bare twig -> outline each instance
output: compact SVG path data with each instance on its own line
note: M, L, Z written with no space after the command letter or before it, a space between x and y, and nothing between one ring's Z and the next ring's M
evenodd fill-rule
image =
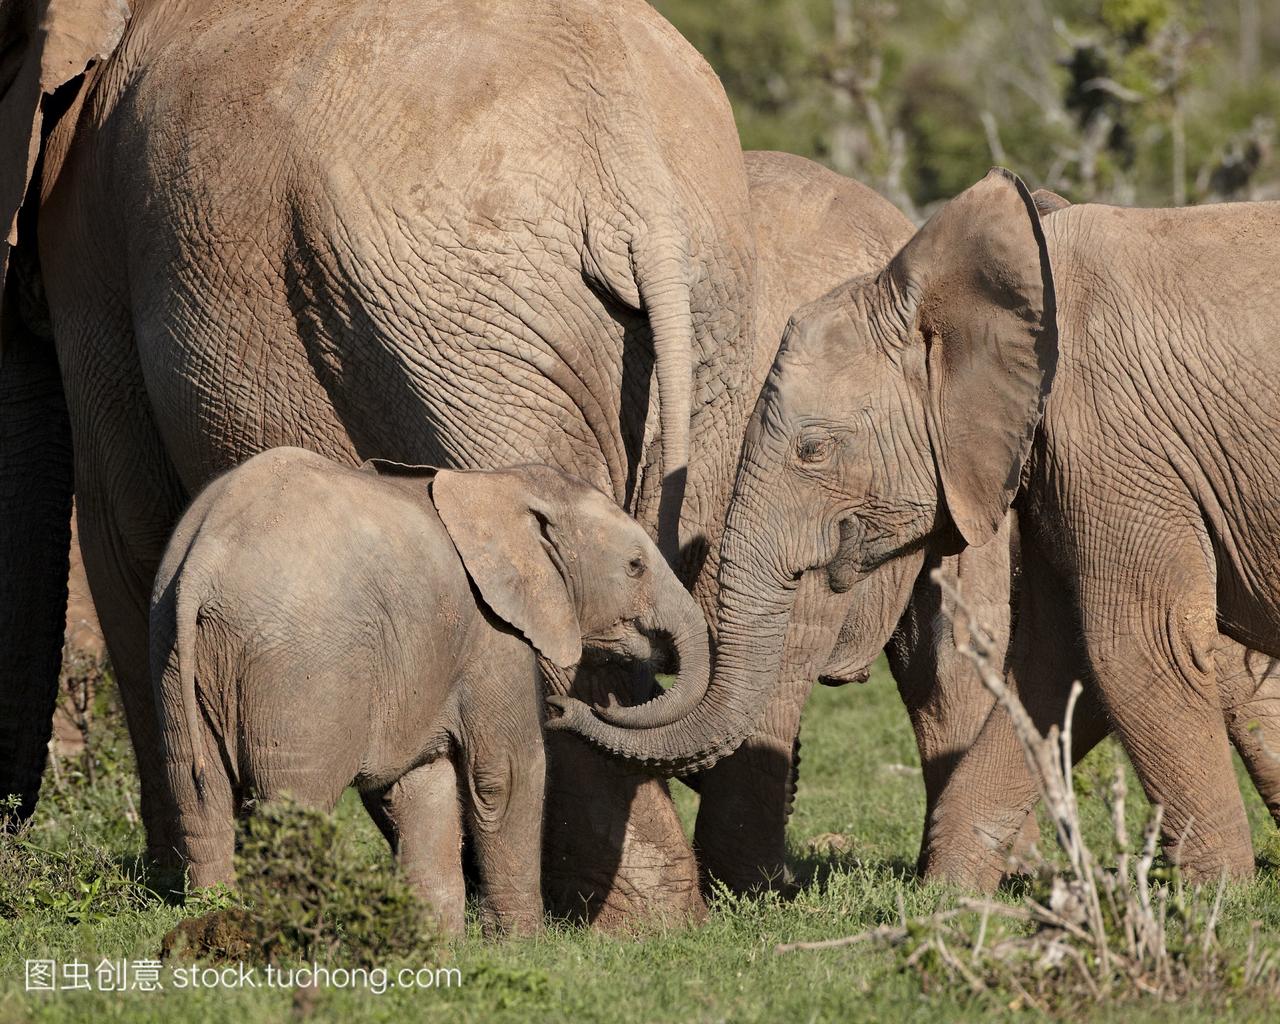
M1072 771L1072 716L1082 687L1073 684L1062 725L1041 736L1015 694L1006 685L996 666L1003 663L1003 652L993 651L989 633L973 617L956 585L934 574L944 590L944 614L967 620L969 640L957 645L1010 719L1054 824L1062 855L1054 862L1042 859L1036 866L1039 895L1027 895L1019 906L994 900L958 899L954 907L910 922L898 893L899 925L885 925L858 934L823 941L780 944L775 951L823 950L873 942L901 950L906 967L925 973L939 969L978 996L997 995L1005 1004L1031 1006L1044 1012L1074 997L1101 1000L1134 995L1171 1001L1192 990L1222 986L1232 974L1256 995L1280 996L1280 953L1263 947L1256 922L1241 967L1233 967L1215 939L1227 888L1223 878L1210 899L1200 887L1185 892L1179 872L1174 872L1172 884L1151 879L1163 820L1162 807L1154 804L1137 855L1131 855L1126 817L1127 788L1123 768L1117 768L1110 792L1110 818L1117 851L1113 864L1100 864L1083 837ZM1013 926L1013 935L992 934L1000 921ZM976 929L966 925L977 914Z

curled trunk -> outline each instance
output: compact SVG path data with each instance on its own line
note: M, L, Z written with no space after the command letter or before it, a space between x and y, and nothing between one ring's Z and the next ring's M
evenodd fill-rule
M688 716L706 695L710 676L710 652L707 637L707 624L698 605L672 573L667 573L666 584L667 595L659 602L654 621L650 625L652 631L669 635L678 660L678 675L673 685L666 692L644 704L600 709L596 712L599 718L609 724L630 729L650 729L670 725Z
M656 727L630 729L607 723L581 702L559 699L553 701L563 715L549 723L555 728L571 730L607 753L667 775L706 769L737 748L756 729L778 671L796 591L797 581L772 569L735 519L731 517L724 541L720 577L719 643L714 676L701 699L684 718Z

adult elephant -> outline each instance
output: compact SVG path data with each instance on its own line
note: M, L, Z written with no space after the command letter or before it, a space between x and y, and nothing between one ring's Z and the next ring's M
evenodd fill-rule
M714 74L668 24L640 0L342 2L297 0L248 5L230 0L101 0L8 0L0 9L6 73L0 103L0 200L6 225L0 421L0 793L15 793L29 815L38 792L57 677L73 465L82 550L121 690L137 757L150 853L163 859L172 849L146 659L146 600L165 539L188 498L213 476L267 447L293 444L351 463L367 457L468 468L541 461L586 477L655 531L691 583L718 527L753 392L754 243L742 159L729 106ZM552 908L615 923L639 909L699 912L695 866L662 782L602 758L572 737L553 736L546 879ZM574 692L602 701L609 674L582 672Z
M1019 513L1022 578L1009 676L1041 729L1060 719L1073 676L1087 683L1074 726L1080 754L1115 726L1151 799L1165 805L1169 852L1193 879L1252 870L1248 826L1230 765L1229 738L1254 759L1240 719L1270 711L1269 661L1280 653L1280 593L1274 573L1280 542L1269 500L1280 474L1264 438L1277 416L1272 390L1257 383L1274 363L1275 290L1271 283L1277 203L1166 212L1078 206L1041 219L1033 198L1014 175L998 169L939 211L881 271L846 283L795 315L753 415L722 545L719 662L706 701L748 690L761 707L803 575L821 570L836 592L869 586L934 552L994 543L1012 505ZM1006 714L994 712L958 765L936 805L925 860L928 873L986 889L998 881L1008 845L1038 793ZM620 754L661 764L686 756L668 734L604 732L577 713L574 726ZM1274 812L1276 775L1250 771ZM892 609L877 625L887 635L896 619Z

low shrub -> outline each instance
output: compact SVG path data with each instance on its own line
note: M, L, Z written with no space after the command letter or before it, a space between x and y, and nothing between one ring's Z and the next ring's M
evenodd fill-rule
M57 850L44 846L29 821L11 829L0 829L0 917L16 918L38 913L60 917L71 923L103 921L123 911L145 907L160 899L149 886L136 859L121 859L77 826L69 826L59 838ZM5 809L8 814L16 809L16 797Z
M233 906L224 906L182 923L165 936L161 956L268 963L341 959L348 965L370 967L398 960L426 962L439 950L439 937L424 906L390 865L383 871L364 871L344 830L332 815L310 810L287 800L258 806L245 824L235 864L240 887Z

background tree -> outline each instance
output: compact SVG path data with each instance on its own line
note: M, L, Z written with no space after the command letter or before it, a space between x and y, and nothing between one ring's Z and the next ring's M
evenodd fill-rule
M849 0L655 0L656 4L717 68L736 110L744 147L787 150L820 160L877 188L917 219L979 178L991 163L1006 163L1032 181L1075 199L1170 206L1227 199L1280 198L1280 169L1272 159L1280 101L1280 0Z

